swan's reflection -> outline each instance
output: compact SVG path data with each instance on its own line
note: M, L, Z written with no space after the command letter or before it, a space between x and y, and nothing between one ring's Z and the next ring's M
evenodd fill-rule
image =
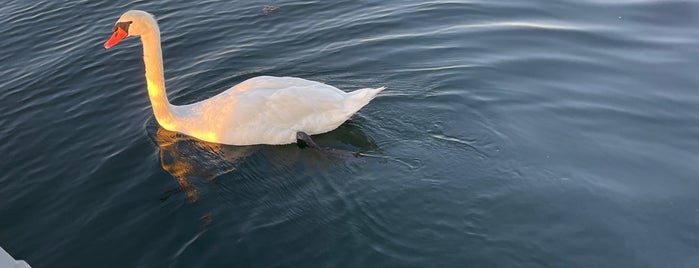
M265 168L277 169L291 166L299 162L303 162L305 167L326 167L337 163L338 158L309 150L302 150L295 145L277 146L258 145L254 146L232 146L206 142L198 140L183 134L166 130L152 120L146 126L150 137L158 145L162 168L177 180L180 188L176 191L168 191L162 199L167 199L172 193L183 192L189 204L195 202L199 199L199 192L196 186L192 181L212 181L221 176L232 172L247 159L260 156L270 163L265 163ZM378 146L358 128L350 123L346 123L330 133L313 137L321 144L341 149L366 152L375 151Z
M155 140L160 148L160 159L162 168L176 179L179 185L180 190L186 195L188 202L196 202L198 199L198 191L194 184L190 183L192 179L201 179L210 181L222 175L233 171L240 162L247 156L251 154L256 150L257 146L227 146L219 144L204 142L179 133L166 130L158 126Z

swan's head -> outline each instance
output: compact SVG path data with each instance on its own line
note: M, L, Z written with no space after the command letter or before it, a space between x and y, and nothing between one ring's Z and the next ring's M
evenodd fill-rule
M111 37L104 44L105 50L115 45L128 36L138 36L149 33L158 32L157 25L154 16L146 12L138 10L130 10L123 14L118 20L112 30L113 32Z

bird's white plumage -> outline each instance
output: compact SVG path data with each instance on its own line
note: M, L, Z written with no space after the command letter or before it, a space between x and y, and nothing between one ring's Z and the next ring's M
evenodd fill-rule
M206 141L234 145L273 144L287 144L296 142L296 132L304 132L311 135L327 132L336 128L375 97L383 88L367 88L348 93L323 83L292 77L282 77L262 76L249 79L211 98L188 105L176 106L169 103L165 92L159 32L155 19L148 13L141 11L128 11L120 18L118 22L130 22L128 36L139 35L143 43L144 59L149 94L156 118L160 125L168 130L177 131Z
M335 129L366 104L382 89L362 89L350 94L328 85L299 78L260 76L245 81L236 86L209 99L189 105L172 107L178 119L178 131L197 137L199 133L218 133L210 134L209 141L237 145L262 144L288 144L296 141L296 132L301 131L311 135L327 132ZM364 98L352 98L358 94Z

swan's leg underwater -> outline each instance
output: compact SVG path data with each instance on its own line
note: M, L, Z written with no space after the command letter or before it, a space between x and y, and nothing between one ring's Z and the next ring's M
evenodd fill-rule
M297 140L297 144L302 148L307 146L322 152L332 154L346 156L351 156L358 157L362 155L358 152L353 152L349 151L330 148L322 147L318 145L312 139L307 133L303 132L297 132L296 135Z

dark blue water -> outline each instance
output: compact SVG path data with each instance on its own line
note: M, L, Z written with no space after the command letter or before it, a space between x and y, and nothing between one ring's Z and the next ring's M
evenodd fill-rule
M36 267L693 267L699 263L699 89L699 15L699 2L674 0L574 1L179 1L135 2L105 1L9 1L0 4L0 246ZM332 157L293 145L235 147L206 143L159 128L152 115L143 75L140 42L132 37L106 52L102 47L119 15L130 9L148 10L158 16L162 34L167 88L173 104L186 104L209 97L256 75L293 76L324 82L348 91L364 87L387 86L385 91L338 130L316 137L320 145L368 153L375 157L352 158Z

